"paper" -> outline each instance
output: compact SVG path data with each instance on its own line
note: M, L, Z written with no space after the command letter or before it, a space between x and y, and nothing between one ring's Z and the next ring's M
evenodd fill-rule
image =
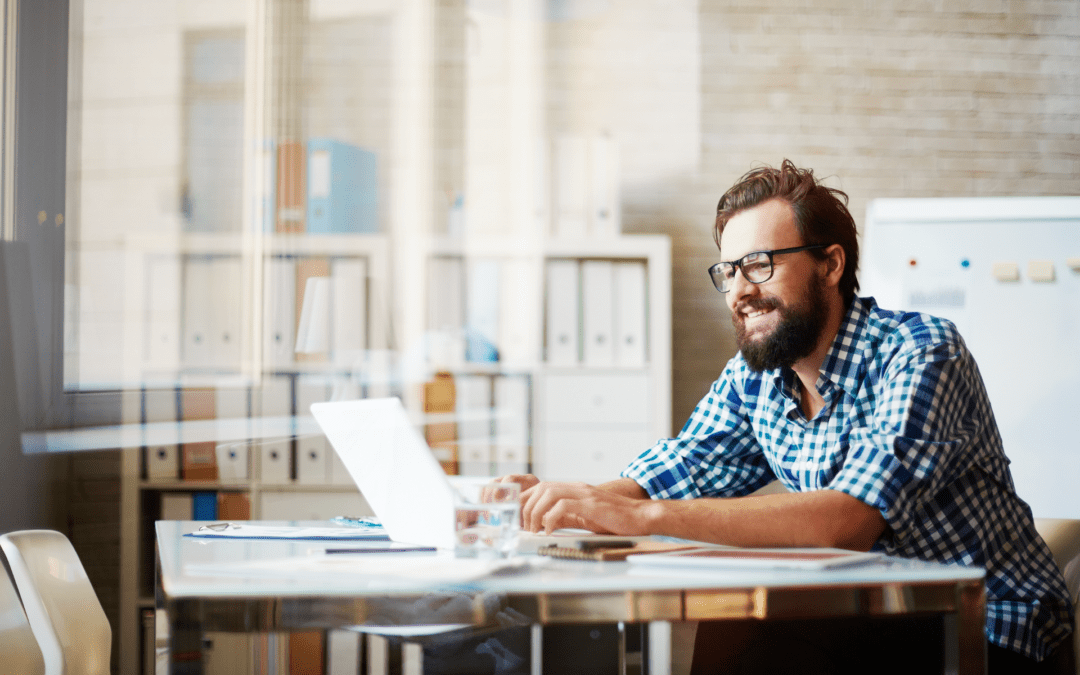
M278 539L301 540L354 540L389 539L382 527L377 525L371 525L363 527L279 526L253 525L243 523L238 525L231 524L223 529L202 529L183 535L191 537L227 539Z

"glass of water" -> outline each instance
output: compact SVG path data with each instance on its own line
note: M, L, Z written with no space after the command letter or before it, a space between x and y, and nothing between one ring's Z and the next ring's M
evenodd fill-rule
M503 483L483 479L479 480L454 480L455 538L455 556L471 558L508 558L516 553L520 528L520 486L516 483Z

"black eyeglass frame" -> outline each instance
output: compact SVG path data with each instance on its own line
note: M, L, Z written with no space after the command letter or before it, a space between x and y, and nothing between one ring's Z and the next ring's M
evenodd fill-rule
M769 275L763 279L755 281L751 279L743 272L743 276L748 282L756 284L764 283L773 277L775 267L773 259L775 255L827 248L831 244L821 244L762 251L754 251L747 254L735 261L722 261L714 264L707 269L715 289L721 293L729 292L730 288L724 289L723 287L729 280L720 273L720 265L731 265L733 272L731 279L734 280L734 270L741 270L744 263L749 257L763 254L767 256L769 261Z

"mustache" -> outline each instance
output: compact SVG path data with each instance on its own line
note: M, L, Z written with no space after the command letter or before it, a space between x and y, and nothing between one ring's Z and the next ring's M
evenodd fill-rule
M758 298L739 302L733 309L732 313L733 317L741 317L742 312L751 311L767 311L781 308L782 304L778 298Z

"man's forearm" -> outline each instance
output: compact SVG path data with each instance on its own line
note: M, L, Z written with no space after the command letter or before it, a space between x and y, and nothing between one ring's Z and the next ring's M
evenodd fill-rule
M728 499L710 498L679 500L656 500L645 510L648 533L737 546L766 547L834 547L868 551L885 529L884 519L876 509L846 494L830 490L821 490L816 492L775 494Z
M648 493L637 483L631 479L622 477L615 480L604 483L598 486L600 488L621 496L637 499L645 499L649 498Z

